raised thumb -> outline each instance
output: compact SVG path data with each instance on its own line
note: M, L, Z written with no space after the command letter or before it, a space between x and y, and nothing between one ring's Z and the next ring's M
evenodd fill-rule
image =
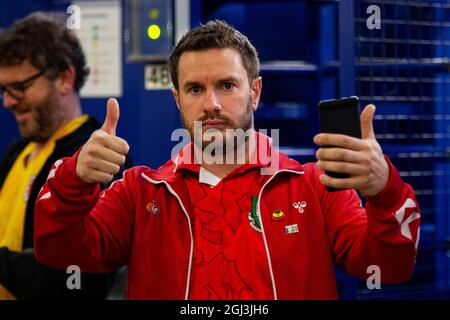
M361 129L362 139L375 139L375 135L373 127L373 119L376 108L373 104L370 104L365 107L360 116L361 125Z
M119 105L116 99L112 98L110 98L107 102L107 109L106 116L105 120L101 129L106 132L112 135L116 135L116 130L120 112Z

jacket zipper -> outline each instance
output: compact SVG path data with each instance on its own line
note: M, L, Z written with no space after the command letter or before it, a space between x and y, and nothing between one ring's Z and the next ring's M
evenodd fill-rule
M193 254L193 235L191 223L190 218L179 196L178 195L167 182L163 180L158 181L150 178L143 173L141 173L142 177L148 181L153 184L159 184L164 183L167 188L172 195L175 196L179 203L188 221L191 240L190 253L187 279L185 293L185 300L188 300L189 295L191 271L192 266Z

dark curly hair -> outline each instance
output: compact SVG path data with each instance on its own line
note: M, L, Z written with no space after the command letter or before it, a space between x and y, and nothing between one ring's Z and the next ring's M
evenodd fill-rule
M248 79L250 83L258 77L260 65L258 55L256 50L250 42L248 38L224 21L220 20L214 20L193 29L186 33L177 44L170 57L168 64L173 84L176 89L179 89L178 77L179 67L179 61L182 53L192 51L204 51L210 49L217 49L232 48L237 50L241 56L243 65L247 72Z
M45 71L46 76L52 80L56 79L58 75L69 67L74 67L76 74L74 88L77 93L84 84L89 73L89 69L86 65L86 59L78 39L74 32L68 29L65 22L67 18L66 14L58 13L35 12L13 23L11 27L0 34L0 66L6 66L17 65L28 59L33 66L41 71Z

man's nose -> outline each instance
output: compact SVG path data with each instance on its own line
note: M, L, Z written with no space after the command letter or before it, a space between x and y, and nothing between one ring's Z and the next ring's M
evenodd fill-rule
M4 91L3 94L3 104L6 109L9 109L13 107L18 104L18 99L17 99L12 96L6 91Z
M222 110L222 109L219 98L216 93L212 90L211 90L207 92L204 104L204 108L208 113L219 112Z

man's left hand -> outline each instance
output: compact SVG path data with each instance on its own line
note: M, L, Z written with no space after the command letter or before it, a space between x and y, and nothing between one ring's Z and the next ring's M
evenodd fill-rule
M341 189L356 189L361 192L364 196L372 196L377 194L386 186L389 176L389 167L381 148L375 138L372 122L375 111L375 106L369 103L360 115L362 139L354 138L350 136L339 134L320 133L314 137L314 142L319 145L334 146L327 148L321 148L317 150L316 155L318 160L317 166L322 170L344 173L348 173L352 176L348 178L333 178L325 174L320 175L320 180L324 185Z

